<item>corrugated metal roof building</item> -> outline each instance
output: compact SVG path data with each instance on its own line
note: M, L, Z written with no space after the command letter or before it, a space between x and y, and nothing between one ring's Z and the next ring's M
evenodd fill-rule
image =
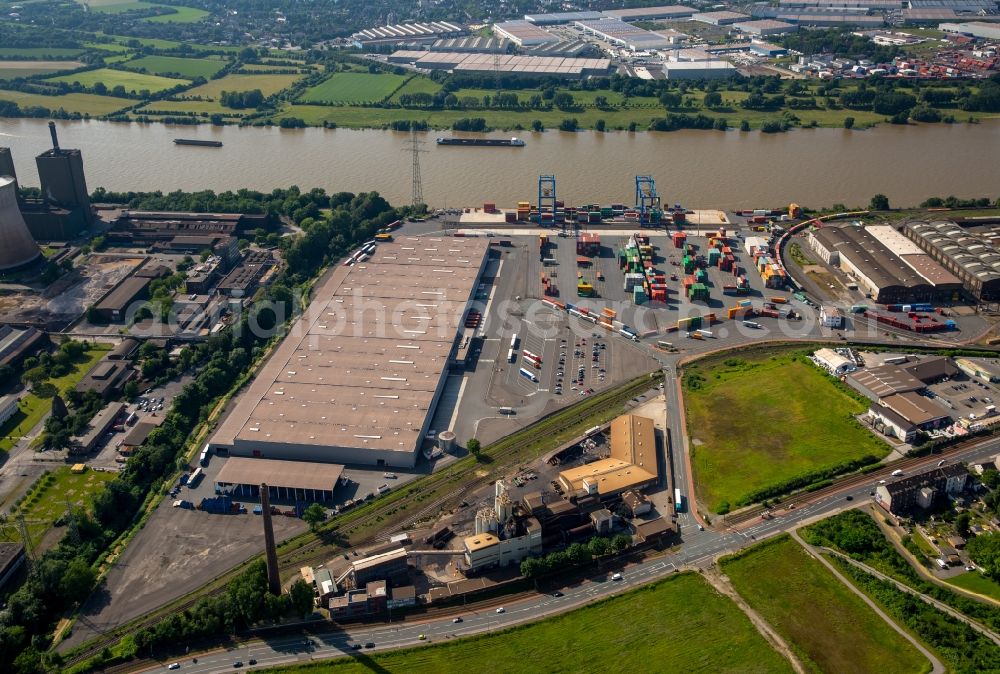
M950 221L925 222L916 221L906 223L902 231L905 236L914 242L932 258L960 279L966 292L979 300L988 301L1000 300L1000 250L997 243L1000 238L1000 230L993 229L975 230L961 227Z

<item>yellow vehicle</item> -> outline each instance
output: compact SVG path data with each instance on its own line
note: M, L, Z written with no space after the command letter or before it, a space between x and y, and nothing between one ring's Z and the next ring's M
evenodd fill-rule
M376 241L383 242L389 242L393 240L392 234L386 233L379 233L374 236Z

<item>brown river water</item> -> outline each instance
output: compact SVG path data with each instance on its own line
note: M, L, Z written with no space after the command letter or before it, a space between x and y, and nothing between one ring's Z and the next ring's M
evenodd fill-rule
M424 142L419 156L425 202L434 207L472 206L490 200L503 207L521 200L536 202L538 173L556 175L558 198L570 204L633 202L636 173L653 175L663 202L695 208L735 208L774 207L792 202L815 207L836 204L865 205L874 193L885 193L893 205L915 205L929 196L1000 197L1000 119L976 124L901 126L883 125L870 130L812 129L773 134L689 130L669 133L517 132L528 143L522 148L437 146L434 139L449 132L417 134ZM302 188L322 187L330 191L377 191L397 205L411 199L412 154L407 150L410 134L379 130L186 127L78 121L58 123L60 145L82 149L89 189L151 191L248 188L264 190L296 184ZM51 146L45 120L0 118L0 146L11 146L19 180L26 185L38 185L33 157ZM176 137L223 141L222 149L174 145Z

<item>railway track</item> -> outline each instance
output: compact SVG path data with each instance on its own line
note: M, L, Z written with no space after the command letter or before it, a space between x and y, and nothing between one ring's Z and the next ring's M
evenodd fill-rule
M506 460L516 456L538 440L532 429L548 420L541 419L518 433L513 441L502 440L484 449L496 465L490 471L463 483L444 495L425 504L401 521L388 525L378 533L352 540L351 533L383 520L400 509L398 499L381 504L377 501L362 515L330 530L353 547L376 542L379 538L407 529L454 504L472 492L493 481L510 467ZM109 632L89 644L85 650L76 653L65 661L65 666L73 666L95 656L106 648L112 648L128 635L156 625L169 615L180 613L191 608L202 598L224 593L229 581L245 568L245 562L216 578L211 589L200 591ZM561 415L558 424L545 429L547 434L556 435L584 422L600 410L614 408L651 389L662 378L642 376L604 395L587 400L556 414ZM302 566L324 562L344 546L314 538L298 548L279 554L279 570L283 575ZM460 475L444 471L427 477L419 483L422 491L434 491L450 482L463 480ZM125 665L104 668L106 672L131 671L138 661L131 661ZM588 404L592 399L600 402Z
M734 528L760 517L765 511L789 510L811 501L832 495L844 490L888 478L895 469L905 470L937 462L954 454L991 440L980 436L962 441L944 449L939 453L916 457L905 458L868 473L855 473L836 480L834 484L812 492L801 492L785 498L776 506L768 508L759 504L725 517L725 527Z

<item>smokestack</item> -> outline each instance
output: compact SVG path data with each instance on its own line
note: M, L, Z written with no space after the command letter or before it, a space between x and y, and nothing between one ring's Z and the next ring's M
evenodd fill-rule
M17 203L16 184L12 177L0 177L0 270L14 269L31 263L41 255L41 251L31 234L24 220Z
M278 569L278 563L269 502L268 484L260 484L260 490L261 504L265 538L265 548L268 584L269 591L275 595L281 595L280 579Z
M60 148L59 147L55 122L53 121L49 121L48 124L53 146L53 151L58 152Z

